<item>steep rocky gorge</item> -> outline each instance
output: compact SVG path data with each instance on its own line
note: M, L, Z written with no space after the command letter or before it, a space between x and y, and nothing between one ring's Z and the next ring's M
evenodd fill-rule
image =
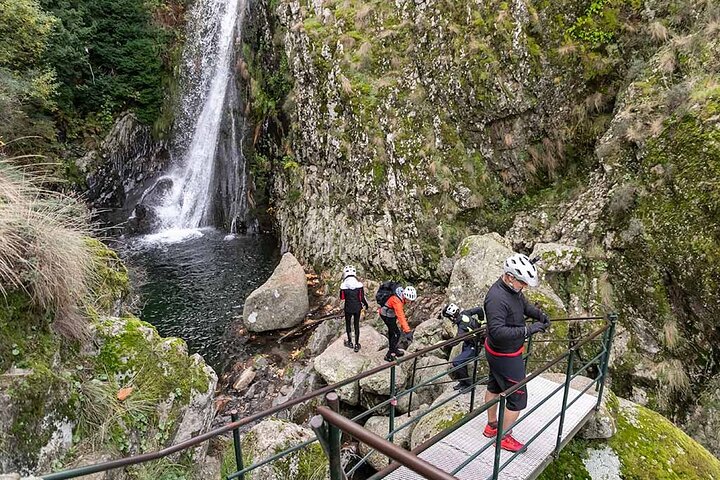
M573 269L547 277L572 312L619 310L624 330L619 335L626 348L614 373L618 391L671 415L718 453L713 434L698 422L707 407L686 408L718 374L717 288L719 249L717 168L719 164L718 5L712 1L475 2L417 1L378 2L277 0L255 4L241 67L250 81L250 108L256 122L254 167L257 174L271 177L270 201L284 249L291 249L303 262L324 270L350 261L371 272L446 283L461 240L468 234L499 231L518 250L530 253L537 242L555 242L580 248L582 258Z

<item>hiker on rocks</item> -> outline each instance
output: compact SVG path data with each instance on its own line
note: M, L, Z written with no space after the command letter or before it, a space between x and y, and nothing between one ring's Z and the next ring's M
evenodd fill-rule
M369 306L365 296L365 292L363 284L357 279L355 266L348 265L343 268L343 280L340 289L340 299L344 301L344 310L347 339L343 344L349 348L353 348L355 352L359 351L361 347L359 340L359 334L361 311L363 308L367 310ZM354 324L355 342L353 343L351 336L351 320Z
M389 362L395 361L397 357L403 356L404 352L397 347L401 337L401 329L403 334L408 342L412 341L412 334L404 312L404 304L409 301L415 301L417 298L417 293L415 288L411 286L402 287L399 283L390 281L382 283L376 295L376 299L380 307L379 314L388 329L389 349L384 359Z
M527 256L520 254L514 254L505 261L503 274L490 288L485 298L484 307L487 323L487 336L485 341L486 357L489 365L490 373L484 402L489 402L497 398L500 393L525 379L525 365L523 356L525 337L547 330L551 322L545 313L527 301L521 291L528 286L535 287L539 284L538 273L536 268ZM523 451L527 448L511 435L512 424L518 419L520 411L527 407L527 390L525 385L508 397L502 427L507 430L501 441L501 448L513 452ZM484 435L489 438L497 435L497 419L498 405L496 402L488 411L488 423L484 430ZM526 327L525 317L534 318L536 322Z
M458 305L451 303L442 308L442 316L450 319L458 328L457 337L482 328L485 318L483 307L480 306L462 311ZM478 346L484 339L484 335L481 337L474 336L463 341L462 349L461 353L452 360L453 367L457 367L471 359L477 355ZM469 364L467 364L453 372L453 377L459 380L458 384L454 386L454 390L461 390L471 386L472 382L470 374Z

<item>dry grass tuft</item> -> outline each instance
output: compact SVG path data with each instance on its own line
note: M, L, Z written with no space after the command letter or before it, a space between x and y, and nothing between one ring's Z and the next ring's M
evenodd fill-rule
M667 347L671 349L675 348L677 346L680 339L680 336L677 325L677 321L673 318L668 318L664 323L663 327L664 341Z
M685 372L682 361L679 359L673 358L659 363L658 370L661 389L665 391L669 394L683 394L690 391L690 380L688 374Z
M659 21L655 21L650 24L648 28L650 36L654 42L659 43L663 43L667 41L669 37L669 32L666 26Z
M658 137L664 129L664 124L666 117L661 115L650 122L649 129L650 135L654 138Z
M659 69L664 72L668 74L674 73L677 68L677 60L676 55L673 49L667 49L659 56Z
M79 308L90 290L92 271L92 254L85 240L89 232L87 212L71 197L47 191L25 173L11 165L8 160L0 157L0 294L4 296L10 290L21 290L29 293L36 308L54 313L53 328L60 334L68 338L80 338L86 333L86 321Z
M565 43L565 44L561 46L557 49L557 53L561 56L568 56L572 55L577 52L578 48L576 44L572 43Z
M346 76L341 74L340 77L341 86L344 93L348 95L352 95L353 93L353 89L352 85L350 81Z
M360 7L357 11L355 17L355 22L356 28L360 29L366 26L368 22L369 18L367 17L372 13L373 9L372 4L367 3Z

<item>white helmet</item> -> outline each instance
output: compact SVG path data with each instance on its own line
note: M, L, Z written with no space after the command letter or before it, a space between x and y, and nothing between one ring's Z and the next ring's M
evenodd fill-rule
M515 254L506 259L504 266L504 272L510 274L517 279L525 283L531 287L536 287L539 283L539 279L537 269L526 255L522 254Z
M406 286L403 291L403 297L408 300L411 301L415 301L417 298L417 293L415 288L411 286Z
M354 266L350 265L344 267L343 272L343 279L344 279L350 276L356 276L356 270Z
M442 314L449 318L454 318L459 311L460 311L460 307L454 303L450 303L445 307Z

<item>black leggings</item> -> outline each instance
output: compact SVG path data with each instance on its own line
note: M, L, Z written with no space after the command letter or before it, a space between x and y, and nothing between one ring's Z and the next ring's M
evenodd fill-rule
M396 318L392 318L380 315L388 329L388 336L389 344L388 355L394 353L396 354L398 351L398 345L400 337L400 331L397 325Z
M348 342L352 342L351 335L351 319L355 318L354 319L355 339L356 345L359 341L360 316L360 311L356 312L345 312L345 323Z

